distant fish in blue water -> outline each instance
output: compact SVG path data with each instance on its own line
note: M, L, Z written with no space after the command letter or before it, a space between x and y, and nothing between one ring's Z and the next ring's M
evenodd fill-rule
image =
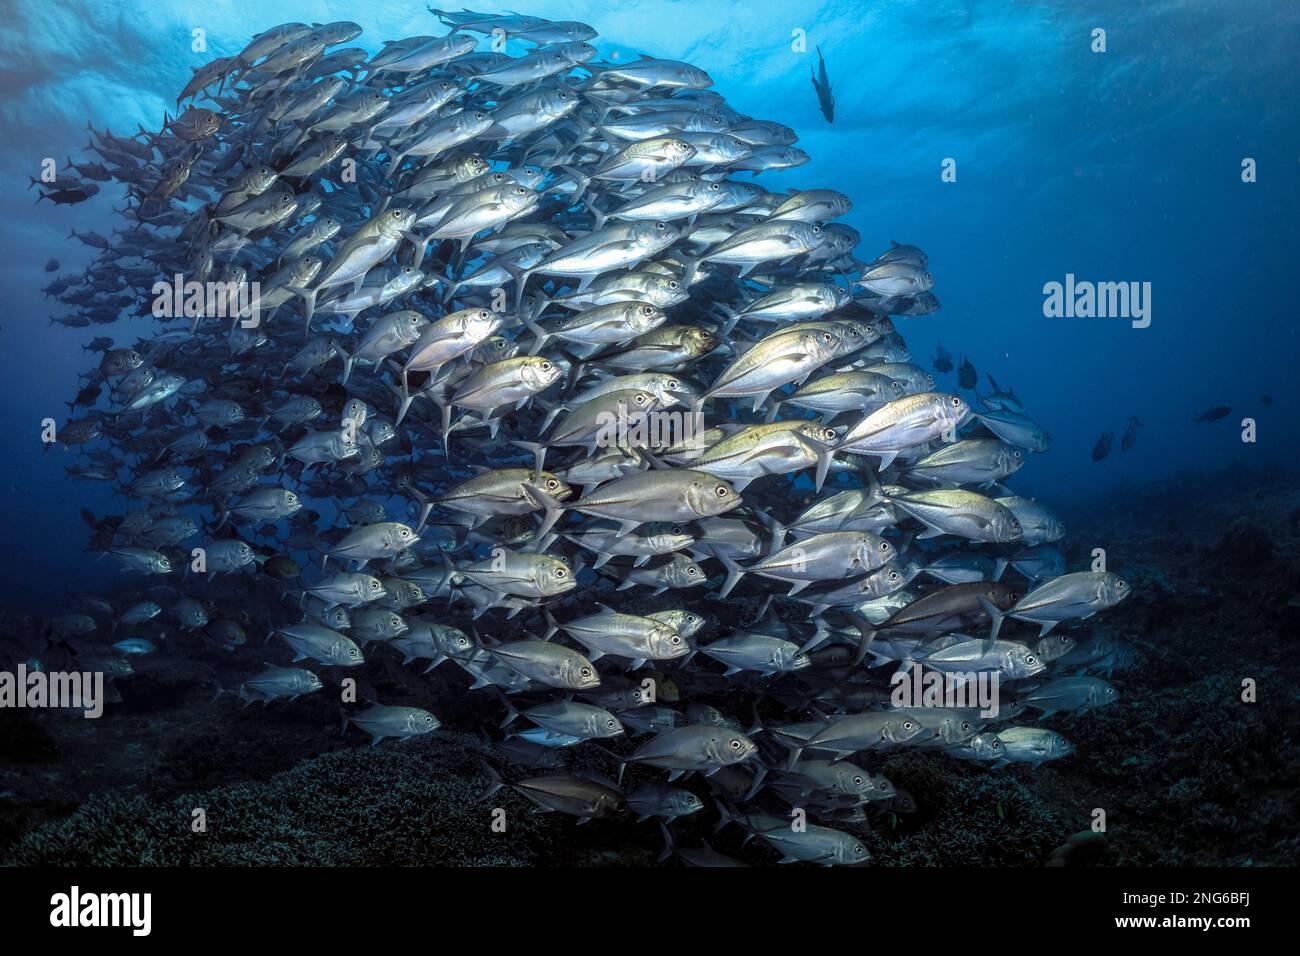
M936 372L947 373L954 371L954 366L952 354L940 344L937 344L935 355L932 361L932 366Z
M60 181L58 187L47 192L40 189L37 204L43 199L50 200L53 204L68 205L84 202L99 193L99 185L92 183L65 180ZM35 184L40 185L39 181L33 180Z
M1135 414L1130 419L1127 427L1122 437L1120 446L1122 452L1129 452L1134 446L1137 439L1137 431L1143 424Z
M963 356L961 364L958 368L958 384L961 389L974 390L978 382L978 374L976 369L967 356Z
M1202 413L1195 416L1193 421L1197 423L1207 423L1217 421L1225 417L1231 413L1231 406L1217 406L1209 409Z
M818 45L818 67L811 80L817 96L819 108L825 117L828 123L833 123L835 103L833 92L827 73L824 59Z

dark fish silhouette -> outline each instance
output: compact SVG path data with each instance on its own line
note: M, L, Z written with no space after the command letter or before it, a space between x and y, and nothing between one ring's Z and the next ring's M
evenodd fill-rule
M49 192L40 192L36 202L39 203L43 199L47 199L56 204L75 204L85 201L98 193L99 187L93 183L85 183L70 187L57 189Z
M1135 414L1129 420L1128 426L1121 439L1121 452L1129 452L1136 442L1137 436L1137 428L1142 427L1142 423Z
M1258 400L1261 405L1268 406L1272 406L1273 402L1271 394L1265 393Z
M829 123L833 123L835 101L823 58L819 46L817 48L819 60L818 69L813 75L811 80L817 95L819 108Z
M1108 430L1101 435L1094 446L1092 453L1092 461L1097 462L1107 457L1111 450L1114 438L1114 431Z
M1197 423L1204 422L1213 422L1221 419L1228 415L1231 411L1230 406L1217 406L1209 409L1203 413L1194 417L1193 421Z
M953 372L954 366L951 353L946 350L941 344L936 346L936 353L933 360L933 370L943 373Z
M298 577L302 571L299 564L291 558L282 554L275 554L261 564L261 569L265 574L280 580L292 580Z
M978 379L978 374L976 369L967 357L963 356L962 362L957 371L958 383L960 387L968 390L972 390L976 387Z
M48 273L57 271L59 268L59 263L57 259L50 258L44 266L44 271Z
M101 386L97 383L92 383L82 388L71 403L64 403L69 406L70 411L75 411L76 406L90 407L94 405L96 400L101 395Z

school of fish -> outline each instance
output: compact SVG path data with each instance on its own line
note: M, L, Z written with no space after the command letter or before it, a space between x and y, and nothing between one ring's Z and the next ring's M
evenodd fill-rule
M892 318L938 310L926 253L903 243L861 258L848 195L829 189L765 190L758 174L808 164L792 128L732 110L703 69L674 59L600 57L585 23L432 10L431 33L360 48L357 23L285 23L258 33L241 52L198 66L160 130L123 137L100 131L46 199L125 186L121 225L109 236L73 230L97 255L82 275L60 275L44 290L65 308L52 320L75 329L145 321L154 328L124 345L103 334L85 346L97 357L55 438L81 479L111 483L124 497L121 515L90 515L92 546L136 576L113 597L89 596L50 623L55 636L124 681L136 659L205 645L243 671L223 689L244 702L289 708L301 695L331 692L383 655L463 673L464 694L496 709L484 750L487 793L509 786L545 811L662 827L666 851L699 866L735 863L703 841L678 842L673 822L698 813L772 847L782 860L829 865L868 862L862 829L925 798L896 789L879 768L904 748L998 767L1064 758L1074 746L1037 718L1106 706L1118 695L1106 678L1132 658L1122 639L1079 623L1127 598L1131 585L1105 569L1068 570L1052 508L1011 490L1016 472L1051 442L1010 389L980 394L968 359L950 391L914 361ZM436 733L457 701L358 702L347 721L375 741ZM893 699L893 674L943 675L950 691L996 675L996 710ZM605 775L569 766L577 753L604 761Z

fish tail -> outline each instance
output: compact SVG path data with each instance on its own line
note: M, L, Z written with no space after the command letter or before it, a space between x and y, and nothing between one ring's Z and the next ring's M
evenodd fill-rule
M722 552L715 555L728 571L723 585L718 594L719 599L726 598L746 571L734 559Z
M487 781L487 785L478 798L480 802L485 801L503 787L505 783L500 774L494 767L485 760L480 760L479 764Z

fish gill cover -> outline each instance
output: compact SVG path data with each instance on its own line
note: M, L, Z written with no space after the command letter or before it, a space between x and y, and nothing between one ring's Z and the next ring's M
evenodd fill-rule
M1097 548L1087 566L1067 567L1052 506L1015 493L1016 474L1052 442L1011 388L981 392L968 359L951 393L915 362L891 317L933 314L943 285L921 248L840 224L854 197L819 187L769 192L755 174L809 162L790 126L732 110L704 67L651 56L598 60L591 27L529 16L433 12L450 30L359 48L356 23L285 23L257 33L242 51L198 66L161 130L125 136L91 126L91 146L38 185L45 200L76 205L101 189L124 193L114 234L73 233L100 252L83 274L59 273L45 290L68 308L62 324L92 329L148 314L157 331L124 345L103 334L89 345L97 364L69 419L48 424L48 441L76 450L78 473L116 483L121 512L87 515L93 546L143 582L55 617L52 637L113 677L145 655L223 657L229 702L292 709L307 695L336 695L358 739L398 741L440 732L440 720L471 712L482 735L487 798L508 786L540 807L578 818L674 819L708 812L773 846L784 859L837 865L868 861L860 829L915 805L878 770L881 756L905 750L1002 766L1064 758L1074 745L1027 717L1104 707L1118 691L1099 676L1130 660L1122 643L1061 628L1117 605L1132 591ZM384 662L460 674L456 692L381 701L365 677ZM720 862L708 847L677 847L688 861Z

